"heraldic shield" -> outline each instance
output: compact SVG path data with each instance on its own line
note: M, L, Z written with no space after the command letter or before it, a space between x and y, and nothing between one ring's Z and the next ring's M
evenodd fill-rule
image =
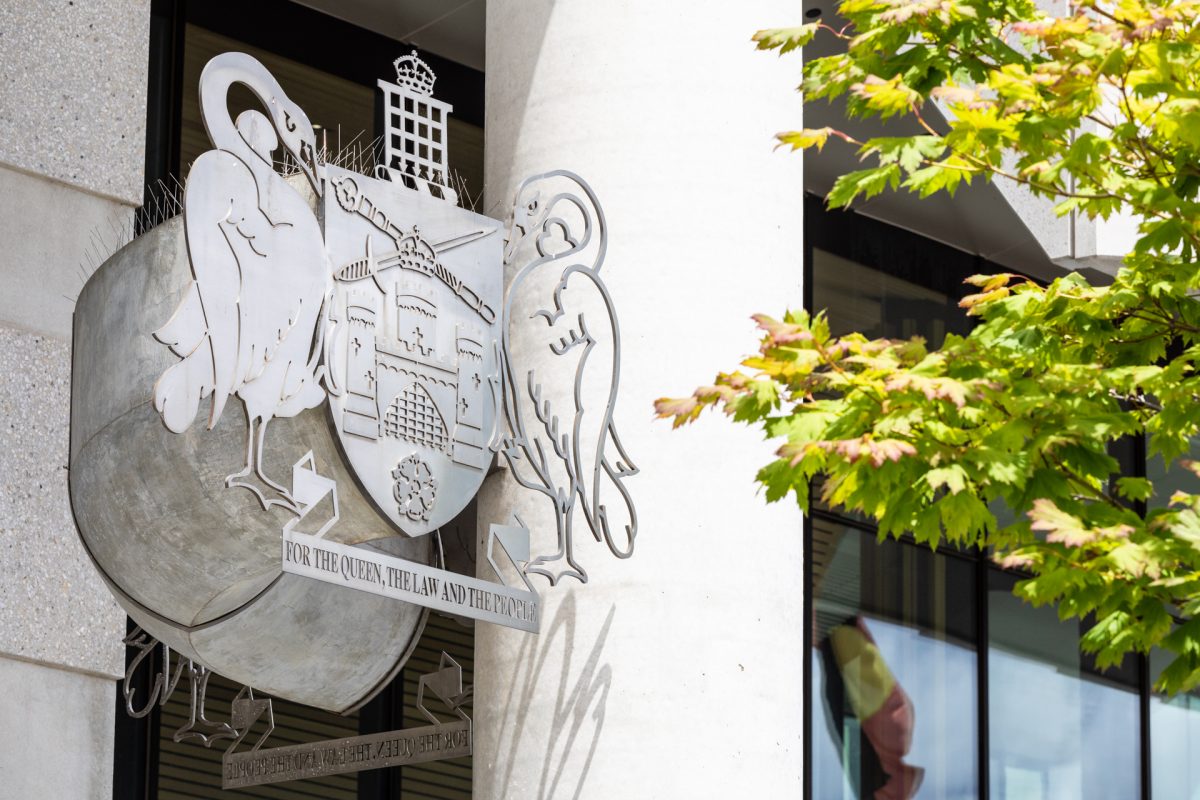
M456 516L477 492L492 460L491 442L499 404L499 329L503 285L501 224L399 182L379 180L330 166L323 201L325 241L334 276L326 355L333 423L356 478L381 510L410 537L430 533Z

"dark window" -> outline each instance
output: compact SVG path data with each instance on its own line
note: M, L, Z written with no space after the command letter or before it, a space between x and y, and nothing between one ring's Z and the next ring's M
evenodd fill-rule
M820 249L813 248L813 308L827 311L833 333L837 336L857 331L871 337L908 338L922 336L931 348L939 346L948 332L964 334L970 330L969 320L957 306L958 298Z

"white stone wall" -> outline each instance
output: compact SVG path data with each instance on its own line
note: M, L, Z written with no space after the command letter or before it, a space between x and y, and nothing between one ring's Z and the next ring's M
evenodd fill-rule
M757 432L714 416L680 432L652 419L656 396L686 394L757 347L751 314L801 306L803 189L801 156L774 150L773 133L799 125L799 59L756 52L749 38L761 27L796 24L800 5L774 0L693 3L575 0L489 0L487 26L486 213L502 216L522 178L554 169L573 170L591 183L603 205L611 235L602 272L620 316L623 364L615 420L622 442L641 473L625 481L637 505L640 528L632 559L616 560L578 520L574 538L591 580L543 588L543 629L538 636L492 626L476 626L475 798L615 798L800 797L802 776L803 614L802 518L793 502L768 506L752 479L774 450ZM486 482L479 505L480 535L515 511L532 527L535 553L553 547L554 521L547 502L498 474ZM543 377L558 368L544 343L514 335L520 377L533 365ZM605 403L604 393L584 397L587 408ZM492 577L482 558L480 576Z
M96 800L112 797L114 685L110 678L0 658L0 717L5 722L0 727L0 796L21 800L48 798L79 800Z
M67 492L71 322L74 300L90 269L127 227L142 197L150 0L24 0L0 4L0 203L0 366L6 378L0 382L0 711L0 797L109 798L112 790L115 679L123 672L124 617L88 560L75 530Z

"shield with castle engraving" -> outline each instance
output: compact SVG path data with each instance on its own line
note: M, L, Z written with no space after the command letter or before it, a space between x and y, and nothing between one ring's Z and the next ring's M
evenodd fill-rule
M384 181L329 166L324 201L325 242L334 270L334 291L329 316L327 363L331 385L330 408L342 445L359 481L387 516L410 536L431 532L455 517L476 493L491 462L490 442L499 405L498 344L502 286L502 236L499 223L461 208L426 183L383 168L379 174L400 179Z

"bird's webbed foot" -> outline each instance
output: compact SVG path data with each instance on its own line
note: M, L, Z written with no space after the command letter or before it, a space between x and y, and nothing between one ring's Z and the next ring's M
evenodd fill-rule
M557 553L539 556L529 562L524 571L527 575L534 574L547 578L552 587L564 578L573 578L582 583L587 583L588 579L586 570L574 560L573 555L560 548Z
M252 470L248 469L226 477L225 484L226 488L236 487L245 489L252 492L264 510L274 507L279 507L300 516L302 510L289 491L270 480Z
M272 507L279 507L299 517L303 515L303 510L300 505L291 494L286 490L280 490L271 495L267 495L265 498L260 496L264 509L269 509Z
M262 453L267 421L250 417L247 435L247 462L241 471L226 477L225 482L226 487L239 487L252 491L265 511L273 507L280 507L298 516L304 511L287 488L267 476L262 466Z

